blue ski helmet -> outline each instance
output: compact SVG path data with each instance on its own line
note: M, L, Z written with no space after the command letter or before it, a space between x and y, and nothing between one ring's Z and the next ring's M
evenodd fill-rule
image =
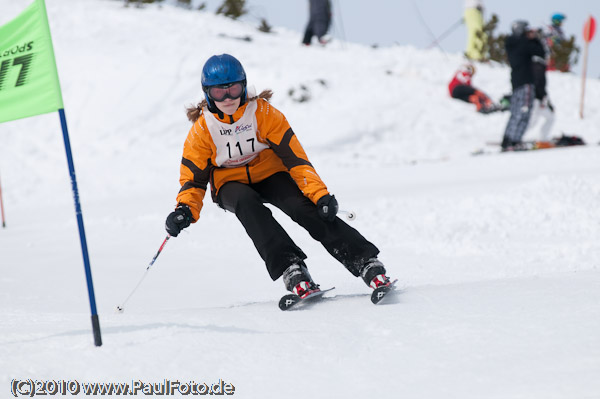
M242 105L244 102L247 94L246 89L246 75L243 67L239 61L234 57L228 54L223 54L210 57L203 66L201 80L203 90L205 94L205 97L209 105L213 105L207 94L208 88L212 86L224 85L236 82L242 82L244 86L244 93L242 96Z
M560 13L556 13L551 16L551 20L553 25L558 25L562 24L563 20L567 18L566 17L564 14Z

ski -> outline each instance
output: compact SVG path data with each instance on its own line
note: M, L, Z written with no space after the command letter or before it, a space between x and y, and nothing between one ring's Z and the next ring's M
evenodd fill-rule
M371 300L373 304L379 304L386 301L386 297L388 301L392 295L387 295L391 292L396 290L395 284L397 283L398 279L394 279L389 285L376 288L371 295Z
M305 297L301 298L295 294L288 294L282 297L279 302L279 308L283 311L289 310L293 308L298 309L318 299L321 299L324 294L334 289L336 287L332 287L327 289L321 290L315 290Z
M472 152L471 155L480 155L493 154L539 150L551 149L587 145L579 136L568 136L563 134L561 137L554 138L549 141L537 141L533 140L529 141L523 141L513 148L507 150L497 151L482 148ZM486 142L486 146L501 146L501 142Z

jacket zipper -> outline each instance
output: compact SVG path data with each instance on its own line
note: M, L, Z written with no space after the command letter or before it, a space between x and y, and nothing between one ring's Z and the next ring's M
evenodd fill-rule
M248 184L252 184L252 182L249 169L249 165L248 164L244 167L246 167L246 171L248 179Z

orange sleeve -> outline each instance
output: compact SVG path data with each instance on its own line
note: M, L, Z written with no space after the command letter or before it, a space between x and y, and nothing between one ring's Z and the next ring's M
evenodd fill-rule
M181 188L177 196L177 203L189 206L193 217L193 222L197 221L203 205L203 199L205 195L210 177L210 173L212 165L211 158L214 151L214 145L210 139L206 125L203 123L204 118L200 117L191 128L184 145L183 154L180 169L180 180Z
M302 146L290 126L284 115L265 100L258 99L257 120L260 129L259 134L270 146L275 153L281 160L298 186L305 196L315 203L322 197L328 193L327 188L310 162Z

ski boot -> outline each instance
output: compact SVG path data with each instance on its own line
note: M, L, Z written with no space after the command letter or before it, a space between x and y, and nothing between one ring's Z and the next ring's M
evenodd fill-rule
M381 302L386 295L391 291L395 289L395 284L397 280L392 281L385 275L386 271L384 265L375 257L368 260L361 271L361 276L366 284L374 290L371 296L371 301L375 304Z
M292 292L292 294L288 294L282 297L279 302L279 308L284 311L304 306L308 303L314 303L316 298L321 298L323 294L333 289L331 288L325 290L321 290L318 284L314 283L304 263L301 261L288 267L283 274L283 280L287 290Z
M303 299L312 293L319 291L319 285L314 283L306 266L301 260L300 262L293 264L286 269L283 274L283 279L286 289L299 297Z

